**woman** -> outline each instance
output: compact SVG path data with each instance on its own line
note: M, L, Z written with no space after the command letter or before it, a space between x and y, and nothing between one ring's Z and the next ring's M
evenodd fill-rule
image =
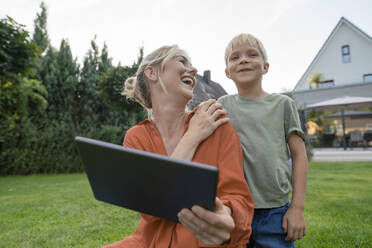
M217 188L216 208L214 212L195 206L190 209L182 209L178 215L180 223L173 222L141 213L141 218L136 231L131 235L123 240L107 246L109 248L123 247L128 248L153 248L158 247L187 248L202 247L206 245L210 247L245 247L251 231L250 225L253 213L253 201L243 175L243 161L240 143L238 138L227 118L216 118L226 112L211 100L199 106L197 110L192 112L186 112L186 104L192 99L195 82L196 70L191 64L186 53L175 45L161 47L145 57L138 69L136 77L128 79L125 84L125 94L135 99L140 103L150 112L152 117L140 123L128 130L124 140L124 146L186 160L190 160L219 167L219 180Z

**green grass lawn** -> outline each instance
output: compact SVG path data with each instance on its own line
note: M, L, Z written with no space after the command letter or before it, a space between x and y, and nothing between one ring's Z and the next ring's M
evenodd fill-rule
M71 174L69 175L43 175L0 177L0 247L100 247L111 242L119 240L133 232L136 228L139 217L137 213L97 201L93 197L87 178L84 174ZM300 241L296 242L296 247L372 247L372 162L356 162L354 163L310 163L309 170L306 205L307 236Z
M361 247L372 248L372 162L358 162L328 163L314 162L309 165L309 172L307 188L307 194L305 215L307 223L307 235L303 240L296 242L296 247Z

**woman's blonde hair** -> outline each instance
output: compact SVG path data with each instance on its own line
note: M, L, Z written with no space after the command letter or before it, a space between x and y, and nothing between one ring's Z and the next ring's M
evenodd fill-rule
M139 103L150 113L152 108L152 103L149 84L146 76L144 72L147 66L152 66L159 67L160 70L163 70L165 63L170 59L179 54L186 56L185 52L179 49L177 45L171 46L164 46L159 48L148 55L144 57L136 73L136 75L127 79L124 84L124 89L121 94L124 95L135 100ZM164 91L167 93L166 89L159 76L159 82Z
M228 63L228 59L232 52L235 47L245 44L249 44L250 46L255 47L259 50L262 56L265 63L269 62L268 61L268 58L264 47L261 41L252 35L250 34L243 33L236 36L231 40L226 48L225 53L225 59L226 67Z

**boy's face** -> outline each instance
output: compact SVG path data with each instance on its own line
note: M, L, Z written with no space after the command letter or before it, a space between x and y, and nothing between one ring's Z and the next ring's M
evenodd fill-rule
M238 86L244 84L261 83L262 79L262 75L267 73L270 64L264 62L263 57L258 48L252 46L248 44L242 44L233 49L227 60L227 66L225 70L226 76L234 81Z

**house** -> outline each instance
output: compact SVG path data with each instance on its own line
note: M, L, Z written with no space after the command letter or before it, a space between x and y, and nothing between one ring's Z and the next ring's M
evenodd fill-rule
M307 106L317 104L324 101L348 96L351 97L372 97L372 37L363 31L344 17L342 17L296 85L292 92L301 109L307 109ZM368 142L372 142L371 134L372 120L372 115L366 113L349 111L343 115L338 113L324 116L328 119L328 124L332 124L335 128L336 141L342 140L345 150L348 137L350 142L352 134L359 134L364 135L364 140ZM306 120L305 114L302 119Z
M344 17L342 17L325 42L295 87L292 92L300 106L303 108L307 105L312 104L342 96L372 97L372 37L360 29ZM308 81L312 78L318 79L315 84Z
M206 72L205 70L202 76L198 74L197 73L196 78L197 82L193 92L194 94L193 98L188 104L189 109L193 109L200 103L206 100L211 99L217 99L222 96L227 94L227 93L220 84L211 80L211 73L208 69Z

